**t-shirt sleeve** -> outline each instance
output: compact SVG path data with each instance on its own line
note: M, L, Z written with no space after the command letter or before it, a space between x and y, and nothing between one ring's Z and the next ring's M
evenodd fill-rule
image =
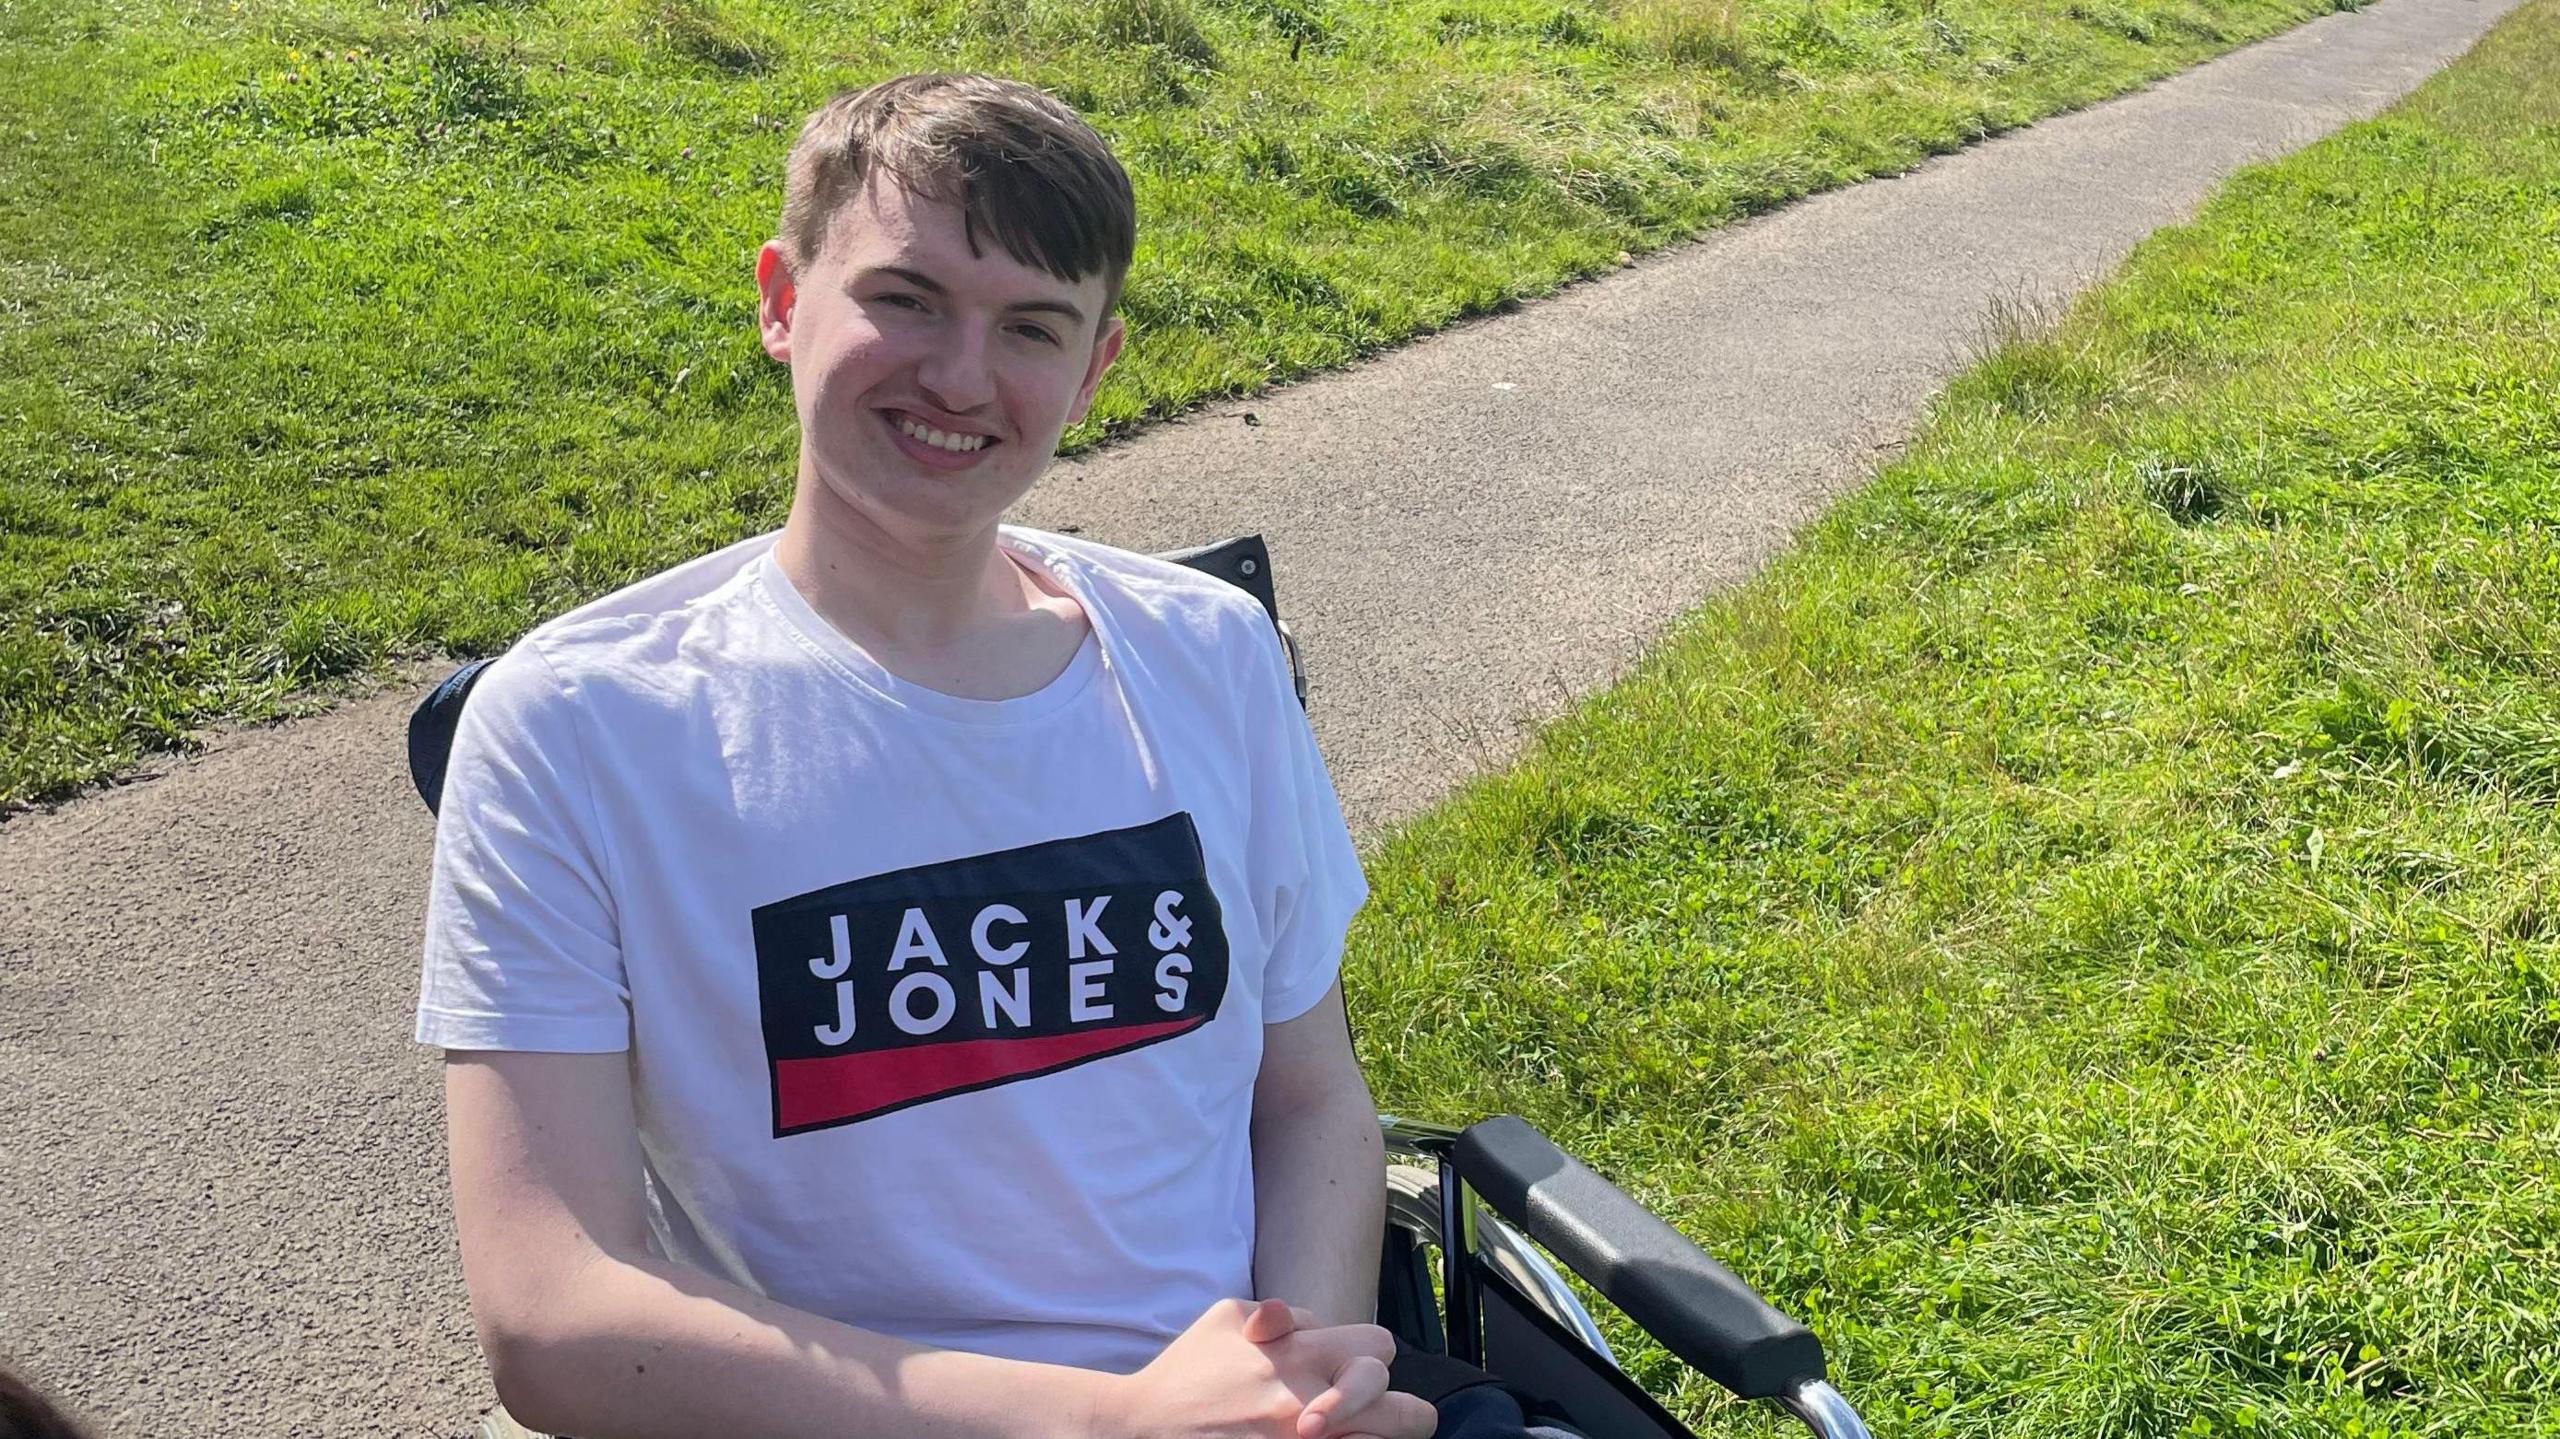
M1276 633L1262 621L1257 711L1263 723L1278 734L1276 743L1257 747L1256 816L1253 828L1269 882L1273 940L1264 973L1263 1016L1265 1024L1296 1018L1315 1006L1338 977L1348 925L1369 896L1365 876L1309 722L1292 689L1286 657Z
M574 707L553 667L529 643L519 645L486 671L469 696L455 734L441 799L429 896L416 1040L445 1048L615 1053L629 1048L629 1011L616 916L603 862Z

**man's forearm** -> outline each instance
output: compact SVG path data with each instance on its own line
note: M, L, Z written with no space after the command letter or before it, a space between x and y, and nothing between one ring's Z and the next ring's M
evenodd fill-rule
M516 1417L536 1427L593 1439L693 1439L720 1432L855 1439L870 1435L989 1439L1036 1435L1089 1439L1109 1374L924 1347L794 1310L682 1264L652 1257L624 1260L598 1256L578 1277L573 1298L505 1333L484 1322L483 1334L502 1397Z
M1257 1117L1252 1131L1256 1203L1255 1298L1277 1298L1314 1311L1329 1325L1373 1322L1384 1219L1384 1157L1377 1117L1365 1086L1338 1090L1322 1104L1277 1110Z

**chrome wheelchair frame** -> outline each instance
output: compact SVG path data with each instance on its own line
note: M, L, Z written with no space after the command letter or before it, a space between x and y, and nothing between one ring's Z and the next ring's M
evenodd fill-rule
M1598 1325L1541 1245L1674 1355L1740 1397L1774 1401L1823 1439L1867 1439L1868 1429L1848 1401L1828 1381L1820 1342L1656 1216L1514 1116L1499 1116L1463 1129L1382 1114L1388 1161L1388 1217L1382 1255L1378 1321L1406 1345L1482 1367L1514 1389L1554 1402L1590 1439L1695 1439L1694 1433L1624 1373Z

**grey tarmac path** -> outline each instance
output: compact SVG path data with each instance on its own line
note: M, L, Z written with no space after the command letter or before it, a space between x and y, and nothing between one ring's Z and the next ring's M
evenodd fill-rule
M1962 360L1996 297L2061 294L2095 277L2149 230L2182 219L2227 173L2377 111L2469 45L2517 0L2388 0L2310 24L2136 94L1734 227L1513 314L1456 329L1349 372L1201 414L1054 472L1021 518L1144 549L1261 529L1316 672L1316 722L1354 822L1367 828L1409 812L1514 748L1523 726L1621 670L1666 620L1751 570L1827 499L1860 482ZM0 826L0 1354L61 1391L114 1436L452 1435L486 1402L446 1215L436 1063L407 1042L431 831L401 772L405 689L355 702L324 718L240 734L158 777Z

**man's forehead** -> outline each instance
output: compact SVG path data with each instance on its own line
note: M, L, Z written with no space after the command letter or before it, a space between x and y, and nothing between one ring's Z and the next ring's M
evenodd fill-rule
M1015 257L992 235L979 230L974 251L964 214L958 205L921 196L877 174L867 178L863 191L835 215L835 246L849 274L890 268L928 276L946 289L986 287L1006 291L1008 300L1048 298L1079 299L1102 288L1099 275L1072 282Z
M845 254L866 259L887 253L912 259L928 258L947 249L963 260L971 258L961 210L950 203L927 199L875 174L867 180L861 191L839 209L831 221L832 238Z

